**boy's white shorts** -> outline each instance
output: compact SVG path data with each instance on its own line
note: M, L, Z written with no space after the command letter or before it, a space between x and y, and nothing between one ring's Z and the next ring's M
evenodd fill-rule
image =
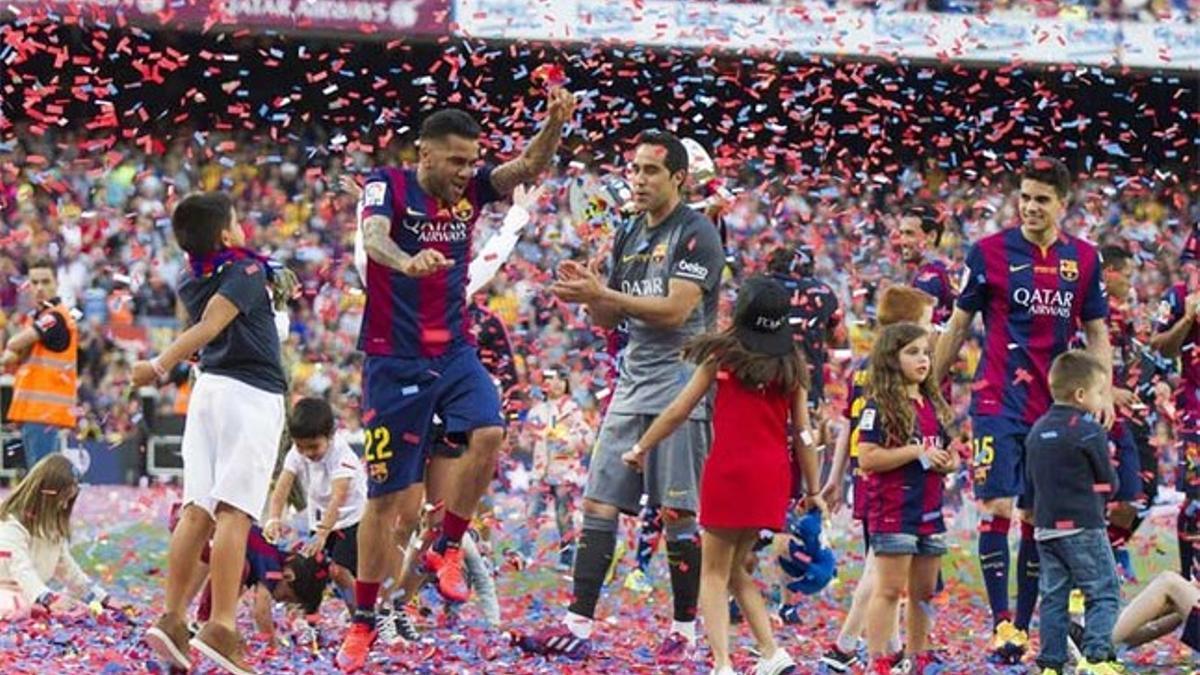
M197 378L189 402L181 450L184 471L183 504L196 504L214 517L218 503L223 502L242 511L255 520L260 518L265 508L285 420L284 397L252 386L230 377L204 373Z

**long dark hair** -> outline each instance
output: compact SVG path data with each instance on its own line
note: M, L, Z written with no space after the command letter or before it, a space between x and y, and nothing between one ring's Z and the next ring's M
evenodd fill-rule
M801 351L794 347L790 353L782 356L772 356L748 350L736 337L732 328L724 331L705 333L690 340L683 349L681 357L698 365L714 360L718 367L731 371L748 388L778 387L787 392L793 392L798 388L809 389L810 385L807 364Z
M900 367L899 354L909 344L930 334L926 329L914 323L897 323L885 327L875 340L870 357L867 391L870 398L875 400L879 410L882 430L889 446L906 442L913 432L916 419L916 409L908 394L908 383ZM943 426L950 424L952 413L933 377L927 377L920 385L920 393L933 403L939 420Z

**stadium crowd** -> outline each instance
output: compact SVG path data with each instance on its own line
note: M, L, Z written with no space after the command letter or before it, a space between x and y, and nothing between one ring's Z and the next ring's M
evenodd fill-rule
M82 135L23 136L0 150L0 324L9 335L17 328L14 319L31 308L23 290L23 261L47 254L57 263L60 294L80 312L81 433L115 441L136 430L141 412L126 380L128 363L161 347L180 330L173 287L185 262L169 234L171 201L193 190L227 189L233 196L251 243L297 273L298 281L284 353L295 396L327 397L348 429L358 428L361 354L354 350L364 299L352 259L356 218L353 198L338 188L342 174L361 175L382 158L358 154L321 163L308 160L294 147L282 146L278 154L265 156L236 136L182 135L150 154L120 145L103 155L89 156L77 150ZM905 199L915 196L938 205L947 228L940 252L957 276L967 244L1015 220L1015 198L1002 184L971 181L931 164L906 168L893 185L864 186L834 179L807 181L802 189L779 175L764 183L750 168L725 178L735 197L724 206L728 274L741 275L762 271L772 248L808 245L815 251L815 275L834 288L846 313L828 378L832 406L844 399L842 368L870 345L876 292L902 275L889 234ZM598 424L601 400L614 375L603 333L591 327L579 308L556 301L547 289L559 261L594 256L607 236L576 221L568 201L569 183L582 180L579 166L569 167L546 179L551 187L512 259L480 299L508 326L520 385L513 390L518 417L540 398L544 365L561 364L566 368L571 392L590 426ZM1179 254L1200 213L1200 201L1188 199L1200 185L1171 185L1152 175L1106 178L1096 174L1076 187L1065 229L1101 243L1129 248L1139 262L1134 279L1138 329L1146 339L1159 297L1180 277ZM412 159L412 146L396 149L386 161ZM499 225L502 211L480 221L485 233ZM968 345L968 368L978 353L977 342ZM161 401L165 410L176 405L170 394ZM726 290L725 313L734 291Z

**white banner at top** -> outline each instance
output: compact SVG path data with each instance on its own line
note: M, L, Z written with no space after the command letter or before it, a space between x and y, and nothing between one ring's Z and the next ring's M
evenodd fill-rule
M736 4L671 0L454 0L455 20L459 33L477 38L594 42L734 50L751 49L834 56L866 56L946 61L1057 63L1150 69L1200 70L1200 25L1163 22L1073 21L1061 19L1041 19L1018 13L995 13L985 16L916 12L871 11L815 5Z

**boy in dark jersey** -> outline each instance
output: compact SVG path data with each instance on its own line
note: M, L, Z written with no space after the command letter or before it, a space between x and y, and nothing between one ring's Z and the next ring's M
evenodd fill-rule
M270 290L274 273L267 259L245 248L245 233L236 218L231 199L220 192L186 196L176 207L171 222L178 243L188 256L190 268L178 291L194 323L155 359L133 364L132 381L136 386L165 381L173 368L199 350L201 372L192 391L182 446L184 469L183 509L170 543L164 614L145 636L148 644L175 667L190 668L189 644L225 670L238 675L255 672L244 660L242 641L235 628L235 616L248 534L253 521L264 511L284 420L285 379L280 359L280 345ZM212 618L190 642L184 617L203 547L211 539L214 545L210 571L213 593Z
M1027 438L1025 467L1035 519L1035 534L1040 562L1039 589L1042 603L1039 618L1040 652L1036 661L1043 675L1061 675L1068 658L1069 613L1067 600L1073 588L1079 588L1086 598L1086 617L1081 658L1074 671L1079 674L1112 675L1125 672L1116 661L1111 635L1121 603L1115 564L1106 533L1106 502L1119 488L1117 475L1109 458L1107 432L1093 419L1108 393L1111 370L1084 351L1072 350L1057 356L1048 376L1055 403L1033 426Z

